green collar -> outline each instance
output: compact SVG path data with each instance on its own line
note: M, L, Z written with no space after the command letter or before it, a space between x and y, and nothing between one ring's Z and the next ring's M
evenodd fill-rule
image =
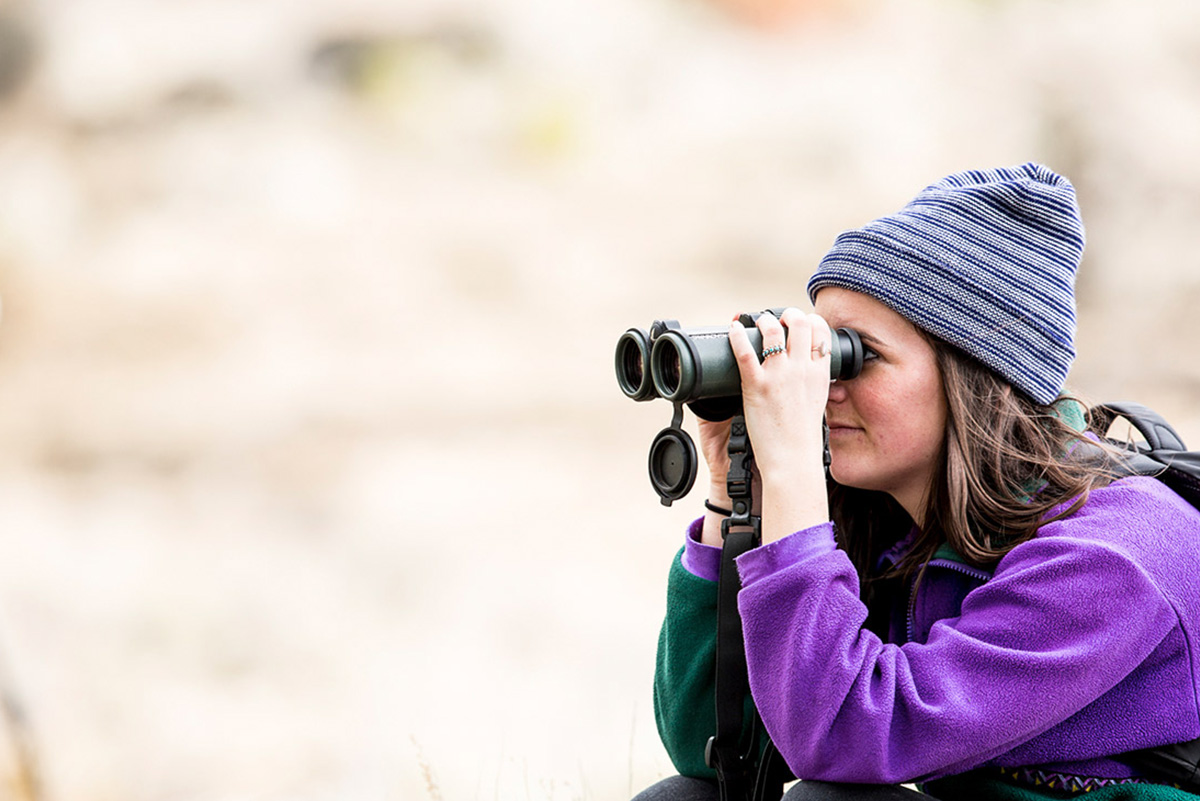
M1059 415L1062 421L1078 432L1082 433L1088 430L1084 405L1073 398L1060 398L1052 407Z
M933 560L946 560L956 562L962 564L967 564L960 554L956 551L947 543L942 543L933 556Z

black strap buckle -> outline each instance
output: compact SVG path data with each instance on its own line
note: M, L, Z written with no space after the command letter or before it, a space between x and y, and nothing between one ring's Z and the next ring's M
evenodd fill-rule
M730 461L727 477L727 491L731 499L732 511L731 515L722 521L721 532L723 539L727 538L731 528L750 528L753 533L754 544L757 545L761 538L761 518L752 514L753 453L743 415L735 415L731 421L731 428L727 450Z

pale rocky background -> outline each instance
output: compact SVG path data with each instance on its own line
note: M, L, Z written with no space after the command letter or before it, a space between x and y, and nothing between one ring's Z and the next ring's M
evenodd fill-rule
M0 533L0 655L26 713L45 798L78 801L434 799L620 799L671 770L655 734L649 684L668 562L701 496L664 509L645 480L645 449L671 416L667 405L629 403L613 381L612 350L620 331L664 316L704 324L770 305L804 304L803 281L837 232L898 208L920 188L952 170L1044 161L1077 183L1090 237L1080 284L1080 355L1070 385L1089 399L1135 398L1159 407L1200 443L1200 5L1193 0L1013 2L706 0L0 0Z

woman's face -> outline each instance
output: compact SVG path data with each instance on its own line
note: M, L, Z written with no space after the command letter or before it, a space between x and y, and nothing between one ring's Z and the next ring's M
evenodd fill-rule
M825 287L817 295L815 309L833 328L851 327L861 335L865 353L863 370L856 379L831 385L826 412L832 461L830 468L833 478L842 485L890 493L919 524L926 492L942 452L947 418L947 408L940 371L931 345L909 321L870 296L841 288Z

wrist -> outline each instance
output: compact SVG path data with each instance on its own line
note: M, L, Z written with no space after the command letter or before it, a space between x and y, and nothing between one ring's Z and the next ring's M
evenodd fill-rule
M732 510L733 505L723 482L718 485L714 481L710 488L705 504L705 514L702 529L701 542L707 545L718 547L723 547L723 539L721 535L721 526L723 521L728 515L715 509Z
M822 463L793 466L783 470L764 471L761 480L764 493L784 492L789 493L806 493L817 490L824 494L826 487L826 471Z
M763 543L771 542L790 534L828 521L830 512L824 470L820 469L804 474L794 474L764 483L763 496Z
M710 485L707 496L707 500L714 505L727 509L731 508L731 499L728 493L727 487L724 481L718 483L714 481Z
M722 517L730 517L733 513L733 509L730 507L721 507L720 505L712 503L710 500L705 500L704 504L705 508L708 512L714 513Z

